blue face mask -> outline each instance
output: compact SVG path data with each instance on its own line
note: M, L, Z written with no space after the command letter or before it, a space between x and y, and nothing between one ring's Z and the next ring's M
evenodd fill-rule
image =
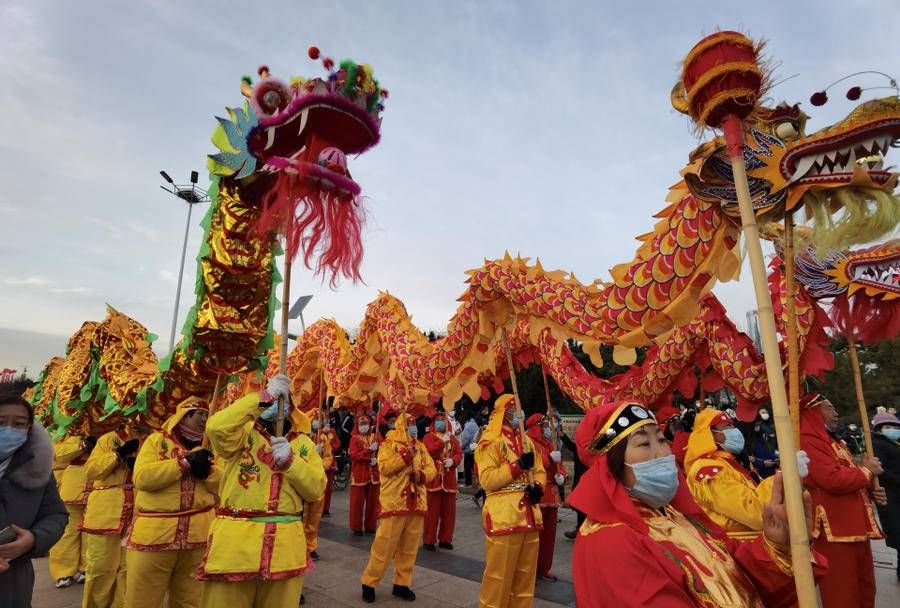
M416 426L409 426L407 429L408 433L410 437L415 439L416 438L418 434L418 430Z
M551 430L549 427L545 427L542 429L543 435L546 439L550 439L551 437Z
M12 455L17 449L23 445L27 438L27 429L21 429L5 426L0 427L0 460L4 460Z
M518 415L517 414L513 414L510 420L510 425L515 428L518 427L519 421Z
M896 442L900 441L900 428L890 428L882 430L882 434L890 440Z
M723 431L725 439L721 446L725 450L735 455L739 454L743 451L745 443L744 437L740 430L736 428L728 428Z
M441 432L447 431L446 430L446 423L443 421L438 421L436 422L435 423L435 427L436 431Z
M676 460L674 454L631 465L625 464L631 468L636 480L635 485L628 489L628 493L653 508L660 508L668 504L675 495L678 487L678 480Z

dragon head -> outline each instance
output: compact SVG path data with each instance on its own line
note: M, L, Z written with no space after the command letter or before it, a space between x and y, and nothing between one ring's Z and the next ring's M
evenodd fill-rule
M248 101L242 108L227 108L228 118L216 117L219 124L211 139L220 152L209 156L208 167L213 175L240 180L285 172L299 175L322 188L351 196L359 194L360 189L347 170L346 155L362 153L376 144L380 138L380 116L387 93L372 76L371 67L345 60L336 69L332 60L325 57L323 64L330 74L325 78L293 78L288 82L272 77L266 65L258 69L260 80L254 85L249 76L242 77L241 91ZM315 60L319 55L318 49L311 47L309 54Z
M886 301L900 298L900 240L893 240L876 246L860 250L840 252L819 259L811 249L797 256L797 278L814 298L830 298L846 294L851 296L860 291L870 298L878 298Z
M805 134L806 116L797 105L790 106L784 103L774 108L759 107L744 123L745 141L744 155L753 205L762 220L773 220L803 205L808 215L815 218L812 240L820 250L841 250L852 244L869 242L892 231L900 220L900 200L894 193L898 176L884 166L884 156L900 139L900 97L889 97L864 102L852 110L845 119L811 134ZM737 196L723 136L699 145L690 156L690 164L681 172L694 195L704 199L720 201L727 215L738 217ZM683 101L677 88L673 92L673 106L683 111ZM839 209L844 210L840 218L831 217Z

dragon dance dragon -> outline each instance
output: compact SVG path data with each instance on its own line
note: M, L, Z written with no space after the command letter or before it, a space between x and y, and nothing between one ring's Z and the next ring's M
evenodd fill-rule
M497 349L501 329L536 348L561 387L569 364L561 350L568 339L577 341L600 367L599 343L611 344L622 350L665 340L686 323L710 322L713 306L702 300L716 281L734 279L740 266L737 197L723 138L715 135L692 152L651 232L642 236L634 260L611 269L612 281L583 284L570 275L506 256L468 272L467 287L442 339L430 342L412 323L400 300L385 293L370 304L353 343L333 320L321 320L307 328L287 360L295 404L314 404L324 381L330 395L351 403L379 398L394 406L426 407L440 397L450 403L464 394L477 399L482 390L479 381L497 372ZM344 65L326 80L291 83L287 92L271 85L267 73L255 88L244 82L253 104L229 112L213 139L221 151L211 159L213 205L203 224L206 232L198 260L198 297L185 325L185 337L173 353L154 365L146 331L107 340L118 352L107 356L106 370L141 369L122 381L103 375L100 352L86 326L72 339L67 360L49 364L32 398L41 402L61 433L78 424L94 427L114 424L127 416L142 416L155 426L187 395L210 396L218 376L264 369L273 341L271 322L275 299L277 241L253 228L271 211L268 201L278 199L292 170L323 191L344 190L352 197L357 192L339 152L361 152L378 141L379 90L365 67ZM836 249L873 241L894 229L900 218L900 202L894 192L898 177L884 168L882 156L900 139L900 98L892 97L863 101L843 120L809 135L805 131L806 117L797 106L759 107L745 127L745 157L754 207L761 222L774 221L803 207L813 222L813 241ZM723 375L730 386L743 385L746 394L763 395L762 374L742 367L740 356ZM709 329L710 348L742 350ZM583 408L598 404L589 394L575 399ZM672 106L684 112L684 100L675 93ZM298 153L315 167L298 166ZM124 362L128 356L140 357L141 364ZM74 354L80 363L67 364Z

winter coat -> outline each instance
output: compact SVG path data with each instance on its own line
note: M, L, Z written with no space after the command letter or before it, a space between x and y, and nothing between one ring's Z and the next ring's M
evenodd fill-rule
M470 447L476 440L479 429L478 425L472 417L465 424L460 439L460 443L464 454L473 454L474 450Z
M7 468L0 478L0 529L14 524L21 528L30 530L36 541L31 551L11 561L8 571L0 573L0 608L13 608L30 607L34 582L34 572L31 559L36 556L46 554L62 535L68 520L66 508L59 496L55 480L52 475L53 449L49 436L42 426L35 421L24 444L11 456Z
M886 536L887 545L900 551L900 444L892 441L880 433L872 433L874 453L880 460L884 471L879 477L879 482L885 490L887 495L887 505L878 507L879 518Z

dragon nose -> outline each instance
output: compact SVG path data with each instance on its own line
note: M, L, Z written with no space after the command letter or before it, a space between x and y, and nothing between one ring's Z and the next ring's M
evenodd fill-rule
M346 155L339 149L335 147L328 147L321 150L318 156L318 165L341 174L347 175L347 166Z

